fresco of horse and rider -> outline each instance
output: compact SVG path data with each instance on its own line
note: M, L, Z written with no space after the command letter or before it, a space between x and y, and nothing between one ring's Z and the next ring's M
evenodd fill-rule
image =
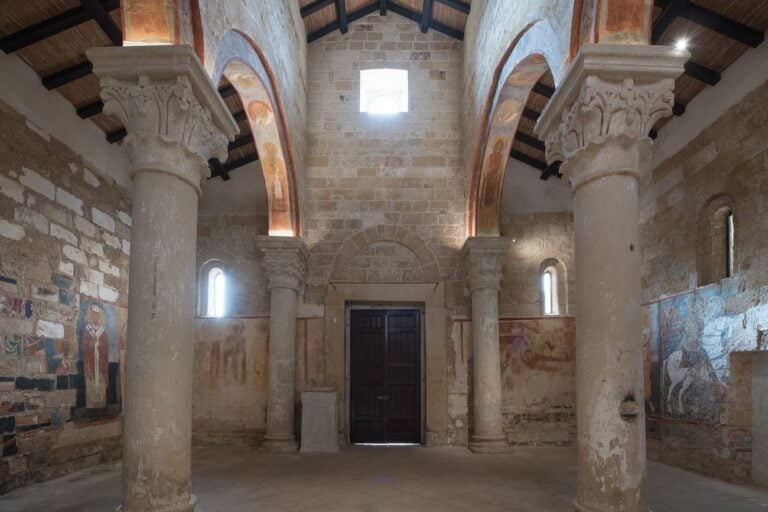
M730 374L730 353L766 349L762 344L768 323L768 305L755 306L739 313L726 311L726 302L720 286L714 285L647 304L643 306L646 411L649 416L677 419L690 422L710 424L717 421L718 405L727 400Z

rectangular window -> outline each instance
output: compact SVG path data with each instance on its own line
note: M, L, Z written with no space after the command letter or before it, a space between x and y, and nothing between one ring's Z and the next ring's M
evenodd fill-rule
M360 112L376 114L392 114L408 112L408 71L395 69L371 69L360 71Z

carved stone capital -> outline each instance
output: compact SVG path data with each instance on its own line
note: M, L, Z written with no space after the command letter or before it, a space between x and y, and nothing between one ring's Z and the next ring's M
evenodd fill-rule
M269 288L288 288L298 292L304 281L306 273L306 265L308 254L305 242L297 237L258 236L257 244L264 257L262 262L268 277Z
M238 127L201 65L190 48L183 46L137 47L95 48L86 52L94 65L94 71L101 79L101 97L104 103L104 112L115 116L122 122L128 133L123 142L133 165L133 174L148 171L169 173L187 182L199 191L201 179L208 175L208 160L214 157L224 161L227 156L227 141L233 139Z
M511 240L505 237L471 237L466 240L461 256L470 291L481 289L490 289L499 290L501 286L502 270L511 246Z
M546 141L546 156L548 163L563 161L562 171L570 176L573 188L599 177L612 174L634 174L638 172L640 163L650 156L651 141L648 136L652 128L659 120L672 115L675 79L682 73L684 64L689 56L686 52L667 47L634 45L585 45L539 120L535 131ZM617 158L605 159L598 154L606 148Z

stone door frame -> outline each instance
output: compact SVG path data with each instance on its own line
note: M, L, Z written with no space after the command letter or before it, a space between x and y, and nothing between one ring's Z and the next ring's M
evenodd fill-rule
M340 392L338 409L340 442L344 445L349 444L348 353L348 306L353 305L380 305L386 309L394 309L403 306L412 308L416 305L423 309L422 322L423 368L422 377L424 384L422 405L424 422L422 427L423 445L430 446L444 444L447 437L447 396L446 313L445 309L444 286L442 282L372 283L331 282L328 287L325 303L324 333L325 347L325 367L326 383Z

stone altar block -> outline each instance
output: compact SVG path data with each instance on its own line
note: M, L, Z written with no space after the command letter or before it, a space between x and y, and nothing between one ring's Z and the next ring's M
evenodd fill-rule
M336 391L310 391L302 393L301 452L335 452L339 450L338 434L337 395Z

